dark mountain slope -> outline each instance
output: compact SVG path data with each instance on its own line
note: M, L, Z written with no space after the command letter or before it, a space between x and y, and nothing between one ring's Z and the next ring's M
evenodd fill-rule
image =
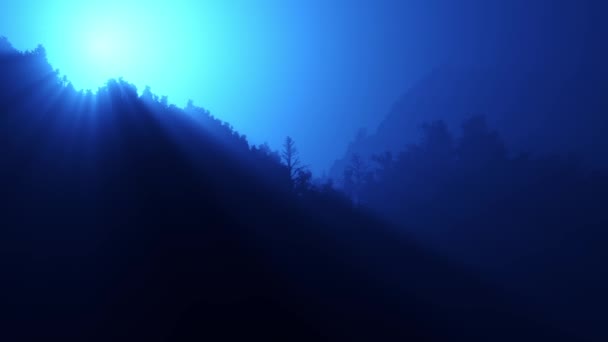
M0 54L0 245L2 275L0 315L2 341L62 340L85 341L125 340L168 341L258 339L281 340L451 341L574 340L554 327L544 326L543 320L467 271L443 261L394 233L389 227L354 207L335 192L314 190L295 196L283 167L269 154L249 147L245 139L201 109L168 107L146 92L140 97L131 85L113 80L96 94L79 93L57 78L40 49L24 54L13 51Z

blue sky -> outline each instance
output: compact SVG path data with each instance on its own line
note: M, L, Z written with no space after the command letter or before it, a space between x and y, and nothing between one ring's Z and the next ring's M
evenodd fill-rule
M444 63L477 63L484 60L495 60L497 56L541 56L536 52L545 50L546 33L543 24L554 13L539 1L419 0L311 0L307 1L261 0L257 1L231 0L218 1L188 0L157 1L149 0L53 0L0 0L0 35L6 35L18 49L30 49L41 43L46 47L50 63L73 82L76 88L97 88L108 78L121 76L141 89L148 84L157 95L167 95L170 102L183 107L190 98L197 105L207 108L217 117L230 123L253 143L267 142L277 150L286 135L292 136L298 144L303 160L317 172L327 169L334 159L341 156L359 128L375 129L397 98L432 69Z
M41 43L46 47L51 64L69 78L77 88L96 88L107 78L120 76L142 88L149 84L158 95L169 95L169 101L181 106L191 99L248 136L253 143L268 142L277 149L285 135L292 135L298 144L303 158L319 172L344 151L348 142L360 127L374 127L400 93L429 67L422 42L424 30L419 13L411 16L403 5L388 1L282 1L270 0L254 1L142 1L79 1L67 0L43 1L25 0L15 1L1 0L0 5L0 35L6 35L18 49L30 49ZM91 55L97 40L108 40L107 36L121 38L126 41L116 46L128 47L122 66L115 63L108 65ZM405 46L416 46L417 51L406 51Z

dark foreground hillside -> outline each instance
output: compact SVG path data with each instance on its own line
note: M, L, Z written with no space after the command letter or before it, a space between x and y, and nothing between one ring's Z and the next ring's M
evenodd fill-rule
M403 341L572 341L576 339L527 309L526 305L505 295L472 273L434 256L352 205L329 188L294 192L286 169L264 148L250 148L245 139L201 109L190 106L182 111L146 92L140 97L131 85L114 80L96 94L76 92L49 68L42 49L21 55L0 41L0 266L2 274L0 302L1 341L196 341L200 340Z
M397 226L428 248L439 252L453 262L465 264L494 282L507 291L518 294L522 299L559 325L580 336L599 341L606 339L605 323L608 319L605 309L608 304L606 289L608 285L604 264L608 257L608 173L606 169L588 167L574 156L568 158L556 156L535 157L510 151L495 130L490 128L483 117L472 117L463 123L459 136L455 137L444 122L438 121L425 125L422 130L422 139L395 156L390 153L379 155L370 160L354 156L344 176L344 189L359 203Z

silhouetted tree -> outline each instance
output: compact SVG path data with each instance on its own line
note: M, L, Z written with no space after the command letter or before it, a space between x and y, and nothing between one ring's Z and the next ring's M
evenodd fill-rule
M465 121L462 126L462 136L459 143L458 152L458 156L462 159L463 163L473 166L488 163L494 163L500 161L505 160L507 153L506 148L496 131L491 131L488 127L484 116L475 116Z
M46 58L46 49L40 43L36 48L30 51L26 52L26 55L43 58Z
M299 157L299 153L294 141L291 137L287 136L283 144L282 157L287 169L290 178L295 182L300 172L303 168L300 161Z
M350 163L344 173L344 189L351 197L355 203L359 204L362 200L362 192L366 184L371 181L372 175L367 164L360 155L354 154L351 159Z
M291 184L290 188L294 190L294 192L300 195L312 189L312 174L305 165L302 165L299 156L299 152L295 144L295 142L292 138L287 136L283 144L283 149L281 155L285 165Z
M294 187L296 193L301 195L306 193L312 190L312 171L305 169L301 169L297 171L297 175L294 181Z
M0 53L4 53L5 54L15 52L14 48L13 47L6 37L2 36L0 36Z
M351 163L350 163L349 167L352 172L353 181L357 187L358 186L362 185L366 177L368 169L367 164L360 155L354 154L351 159Z
M372 155L372 161L377 164L376 173L376 177L380 178L384 177L391 169L393 167L394 161L393 154L389 151L387 151L383 154L376 154Z

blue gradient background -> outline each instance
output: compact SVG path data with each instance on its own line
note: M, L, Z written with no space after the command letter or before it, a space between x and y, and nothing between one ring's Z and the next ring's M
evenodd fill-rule
M421 75L420 65L429 58L423 43L429 34L421 34L421 17L415 13L409 14L395 2L359 1L328 1L290 2L273 0L251 1L148 1L141 0L83 1L66 0L46 1L2 1L0 7L0 35L6 35L18 49L32 49L40 42L46 47L50 63L70 80L76 88L95 88L103 84L107 78L120 76L137 85L140 91L147 84L159 95L168 95L170 102L183 106L189 99L209 109L216 116L229 122L254 143L269 142L273 148L279 148L284 135L292 135L300 147L302 158L317 171L328 166L332 159L342 153L358 128L375 126L380 120L379 112L386 112L395 98L403 91L410 81ZM88 31L103 30L109 23L137 32L139 53L127 60L123 68L103 68L90 58L84 37ZM399 43L388 43L399 36ZM379 87L393 90L377 92Z
M583 42L571 34L584 30L585 12L574 1L549 8L541 1L356 0L290 1L271 0L249 1L242 0L220 1L181 0L163 1L137 0L44 1L26 0L0 0L0 35L5 35L19 49L31 49L40 43L46 47L49 61L79 89L96 88L109 78L122 76L141 90L148 84L157 95L168 95L170 102L183 107L189 98L232 125L256 144L267 142L277 150L286 135L292 135L299 147L302 158L317 173L328 168L332 161L343 154L349 142L360 128L374 129L402 93L434 68L446 63L466 63L475 64L498 61L544 63L549 55L553 63L564 46L574 56ZM110 36L121 34L128 48L122 65L106 65L91 53L89 43L105 31Z

